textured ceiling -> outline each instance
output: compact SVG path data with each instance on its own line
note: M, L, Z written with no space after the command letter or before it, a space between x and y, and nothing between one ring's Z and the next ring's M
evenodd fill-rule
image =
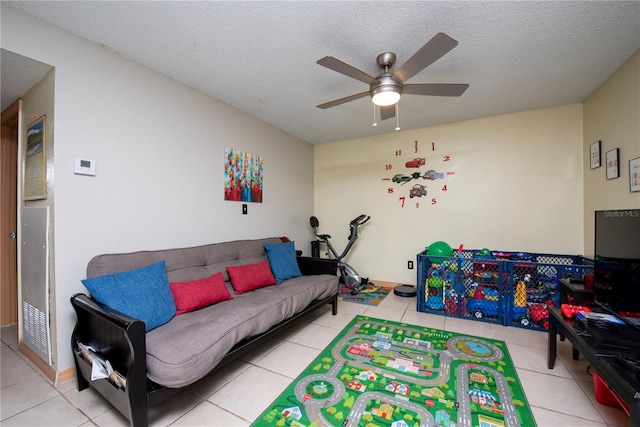
M315 64L322 57L332 55L374 76L379 73L374 59L384 51L396 52L398 67L437 33L444 32L460 42L458 46L431 66L409 79L406 83L470 83L469 89L459 98L404 95L399 104L400 125L403 130L583 101L640 47L640 2L525 1L521 2L448 1L406 2L323 1L127 2L10 2L12 5L82 37L108 47L122 55L233 106L307 142L318 143L393 132L395 119L386 120L372 128L373 108L368 97L322 111L316 105L367 90L368 85Z

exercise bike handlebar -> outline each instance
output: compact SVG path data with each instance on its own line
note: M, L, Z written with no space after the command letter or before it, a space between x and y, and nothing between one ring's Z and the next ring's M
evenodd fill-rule
M343 253L339 255L329 240L331 236L327 234L317 234L317 227L320 225L318 220L314 215L310 219L310 223L312 227L314 234L318 240L324 242L331 253L339 262L346 256L352 246L358 238L358 226L365 224L366 222L370 220L370 216L364 215L364 214L357 217L350 222L350 236L347 237L348 241Z
M353 226L358 225L362 225L367 222L370 218L370 216L364 215L364 214L357 217L350 222L350 225Z

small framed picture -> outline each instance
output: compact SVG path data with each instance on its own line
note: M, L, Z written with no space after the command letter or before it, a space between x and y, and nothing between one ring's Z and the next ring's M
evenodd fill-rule
M597 141L590 145L590 168L593 169L597 168L601 166L601 141Z
M640 191L640 157L629 160L629 168L630 192L636 192Z
M620 177L619 176L619 149L615 147L615 149L608 151L605 156L606 164L606 179L608 180Z

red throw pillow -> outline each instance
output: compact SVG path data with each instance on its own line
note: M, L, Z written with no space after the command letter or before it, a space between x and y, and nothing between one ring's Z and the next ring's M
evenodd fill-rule
M276 281L271 271L268 261L266 260L259 263L233 267L227 267L227 272L229 276L231 283L237 294L239 294L257 289L266 286L276 285Z
M233 299L226 287L222 273L219 272L214 275L206 278L187 282L180 282L170 283L171 291L173 295L176 307L176 315L178 315L197 310L201 308L227 300Z

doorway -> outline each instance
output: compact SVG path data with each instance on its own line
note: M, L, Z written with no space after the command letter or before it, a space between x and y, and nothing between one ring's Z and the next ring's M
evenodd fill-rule
M20 101L18 100L5 110L1 116L0 176L0 210L1 214L0 225L0 326L16 324L18 320L17 258L17 185L18 141L19 117Z

